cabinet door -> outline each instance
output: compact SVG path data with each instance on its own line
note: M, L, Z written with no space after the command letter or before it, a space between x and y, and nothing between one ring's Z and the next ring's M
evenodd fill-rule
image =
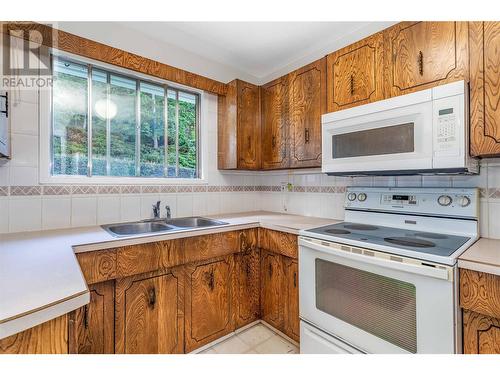
M289 107L289 113L291 137L291 154L290 161L291 167L316 167L321 166L321 115L326 112L326 59L321 59L298 70L290 74L289 95L290 102Z
M173 270L167 273L150 273L117 280L116 289L116 335L115 352L122 354L131 354L182 353L184 328L183 323L183 293L182 274L177 270Z
M387 74L387 95L396 96L458 80L468 78L468 31L467 22L402 22L384 32L385 59L388 66L386 70Z
M261 250L261 316L263 320L280 330L283 330L283 273L281 257L280 255Z
M238 81L238 100L237 113L238 123L237 127L238 161L238 168L245 169L260 169L260 100L259 87L242 81Z
M262 163L263 169L273 169L284 168L288 166L287 149L287 119L286 115L288 111L287 95L288 87L286 77L282 77L261 87L262 113Z
M69 330L69 352L75 354L114 354L114 279L103 283L93 284L89 286L90 294L90 303L70 313Z
M284 258L284 273L285 277L284 288L285 297L284 310L284 331L288 336L297 341L299 341L300 331L299 308L299 296L298 273L298 261L288 258Z
M252 322L259 318L260 294L260 254L258 248L253 248L245 251L235 256L236 262L236 279L235 306L236 306L235 319L236 328L239 328Z
M464 352L466 354L500 354L500 319L495 318L483 315L474 311L464 310L463 316Z
M470 50L470 86L471 140L470 151L472 156L500 156L500 76L499 72L500 60L500 22L471 22L469 26L470 30L469 36Z
M234 263L232 255L207 261L194 263L186 266L186 303L185 307L186 317L185 351L189 352L231 332L234 330L234 321L232 303L232 292L234 281L233 267Z
M336 111L379 100L384 98L383 77L383 35L378 33L337 51L327 56L327 82L328 112Z

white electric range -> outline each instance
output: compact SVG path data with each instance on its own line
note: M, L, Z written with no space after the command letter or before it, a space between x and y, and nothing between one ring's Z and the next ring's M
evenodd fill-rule
M445 188L371 188L353 187L347 189L345 204L345 222L301 231L299 239L299 270L301 333L301 353L461 353L461 316L458 304L458 256L478 239L478 189Z

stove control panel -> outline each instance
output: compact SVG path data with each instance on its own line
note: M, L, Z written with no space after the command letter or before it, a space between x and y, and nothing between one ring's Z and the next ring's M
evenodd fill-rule
M399 188L395 187L387 188L382 187L378 188L370 187L349 187L346 192L345 207L348 210L380 211L389 212L422 214L436 216L452 216L478 218L478 205L479 198L478 189L472 188Z

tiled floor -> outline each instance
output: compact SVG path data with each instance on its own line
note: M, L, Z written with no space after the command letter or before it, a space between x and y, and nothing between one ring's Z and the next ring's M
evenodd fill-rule
M259 323L243 331L237 333L233 336L202 351L200 354L299 354L299 348L295 345L274 332L263 324Z

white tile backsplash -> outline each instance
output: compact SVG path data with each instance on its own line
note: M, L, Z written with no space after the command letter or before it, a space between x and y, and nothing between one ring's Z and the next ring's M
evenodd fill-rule
M124 222L131 221L136 221L141 219L141 197L137 195L122 195L120 201L120 211L121 215L120 220Z
M50 229L67 228L71 226L71 198L51 197L42 197L42 229Z
M121 221L120 208L120 196L108 195L110 196L99 196L97 199L97 224L101 225L102 224L116 223Z
M90 197L74 196L72 198L71 217L71 221L72 227L76 227L96 225L97 223L97 198L93 196Z
M41 221L42 211L42 204L41 197L10 197L9 202L9 232L19 232L40 230L42 227Z

